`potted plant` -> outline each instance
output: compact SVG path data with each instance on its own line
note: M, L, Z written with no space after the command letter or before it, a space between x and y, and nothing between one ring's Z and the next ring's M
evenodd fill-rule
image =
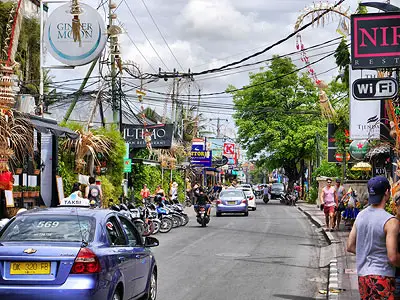
M15 166L15 174L18 175L22 174L23 170L23 165L18 161Z
M35 188L34 186L34 191L33 192L34 196L32 197L39 197L40 193L40 186L36 186Z
M13 189L13 198L21 198L22 196L22 191L21 186L14 186Z
M35 175L39 175L41 171L40 170L38 167L38 163L37 165L36 161L33 161L34 170L33 173Z
M24 198L29 198L30 196L29 187L21 187L22 189L22 193Z
M30 187L29 194L31 198L35 197L36 193L36 187Z

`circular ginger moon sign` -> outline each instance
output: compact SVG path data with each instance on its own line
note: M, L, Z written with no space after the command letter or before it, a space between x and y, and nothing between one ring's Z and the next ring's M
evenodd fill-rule
M79 4L83 12L79 15L80 25L80 32L81 42L73 41L72 22L73 16L70 12L71 6L69 3L59 7L52 12L47 21L44 28L44 40L48 50L54 58L63 63L72 66L78 66L87 64L91 62L100 55L106 44L107 38L107 34L105 24L100 14L93 8L85 4Z

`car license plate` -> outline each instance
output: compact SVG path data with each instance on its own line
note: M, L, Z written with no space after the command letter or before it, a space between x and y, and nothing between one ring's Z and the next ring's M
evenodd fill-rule
M235 205L236 203L236 201L228 201L228 204L231 205Z
M10 267L10 275L45 275L50 274L50 262L11 262Z

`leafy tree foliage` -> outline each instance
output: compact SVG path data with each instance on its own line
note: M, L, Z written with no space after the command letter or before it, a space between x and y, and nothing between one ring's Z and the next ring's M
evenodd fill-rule
M247 151L249 157L259 156L270 169L283 167L289 179L289 186L300 177L299 166L304 166L304 159L315 157L316 143L316 133L324 137L326 130L326 124L320 116L318 91L306 74L298 75L296 71L296 67L289 58L274 57L270 65L267 69L255 74L250 74L250 87L238 90L231 86L227 89L233 94L236 112L234 116L238 131L238 139Z

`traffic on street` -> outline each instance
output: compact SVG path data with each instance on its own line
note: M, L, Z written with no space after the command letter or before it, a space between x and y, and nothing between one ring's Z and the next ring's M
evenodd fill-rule
M0 300L219 300L310 299L343 300L400 300L400 33L400 0L373 1L365 0L270 0L266 1L218 0L0 0Z

